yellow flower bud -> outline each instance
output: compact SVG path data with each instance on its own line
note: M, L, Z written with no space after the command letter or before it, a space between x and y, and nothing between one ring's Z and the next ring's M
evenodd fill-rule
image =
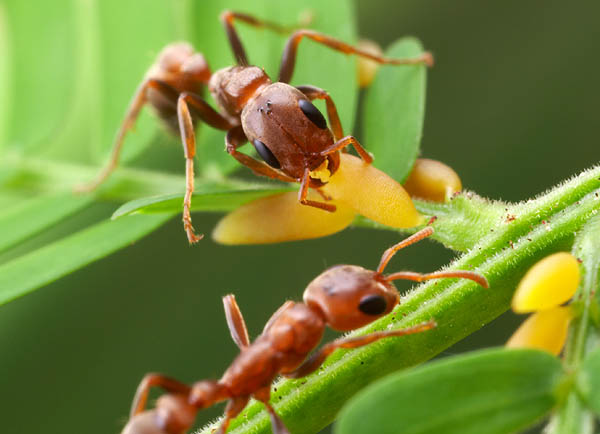
M357 61L358 65L358 83L361 88L368 86L373 80L376 74L379 64L376 62L367 58L359 56ZM380 46L372 40L363 39L358 42L357 47L371 54L382 56L383 52Z
M546 309L559 305L570 299L574 295L579 283L580 274L578 260L568 252L559 252L542 259L530 268L519 284L512 300L512 310L518 313L522 313Z
M455 171L445 164L435 160L427 159L417 159L408 178L404 183L404 187L411 197L417 197L436 202L443 202L454 193L461 191L462 187L461 180Z
M329 182L323 187L323 191L339 202L353 209L360 214L374 221L387 226L399 228L413 227L423 223L423 218L417 211L408 194L398 182L370 164L366 164L360 158L342 152L339 169L331 176Z
M572 318L572 311L570 306L560 306L554 308L537 312L529 316L521 325L506 343L506 347L513 348L533 348L545 350L555 355L560 353L565 343L567 335L569 323Z
M338 232L350 225L354 219L355 213L352 209L340 203L334 201L328 202L337 206L336 212L328 212L313 207L299 204L297 192L287 192L258 199L243 205L227 215L219 221L212 234L213 239L218 243L230 245L243 244L261 244L321 237ZM311 190L309 194L309 199L323 201L322 197Z

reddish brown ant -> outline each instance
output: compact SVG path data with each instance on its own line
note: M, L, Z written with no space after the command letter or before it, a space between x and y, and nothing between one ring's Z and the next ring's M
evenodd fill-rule
M195 128L200 120L215 128L227 131L225 142L227 152L257 174L288 182L300 182L299 203L335 212L335 205L307 199L308 188L321 188L325 183L311 176L311 172L324 165L332 175L339 167L339 151L352 144L363 160L370 164L372 157L353 136L344 136L340 120L333 100L325 90L309 85L294 87L289 85L294 70L298 44L305 37L343 53L361 56L383 64L406 65L433 63L430 52L414 58L392 59L373 54L312 30L298 30L289 37L283 53L278 82L273 83L263 69L249 64L245 51L233 24L234 20L280 32L288 32L287 28L241 13L226 11L220 15L238 65L224 68L211 75L209 67L203 56L186 43L177 43L165 47L135 93L114 143L110 160L95 180L79 190L91 191L100 185L116 167L125 135L133 125L143 105L149 103L170 131L181 135L186 161L186 192L183 204L183 220L189 243L195 243L203 237L195 234L190 215L191 199L194 188L194 175L193 160L196 148ZM264 163L236 150L248 141L252 143ZM215 110L199 95L206 84L219 109ZM324 98L331 130L322 114L310 101Z
M303 377L318 369L327 357L338 348L357 348L387 337L400 336L421 332L435 327L435 323L430 321L405 329L374 332L366 335L339 339L325 345L305 361L306 356L319 344L327 324L336 331L350 331L366 325L389 313L399 301L399 294L391 281L401 279L420 281L441 278L468 278L487 288L488 284L486 278L469 270L443 271L426 274L411 272L398 272L383 276L383 270L397 251L432 234L434 229L427 227L385 251L375 272L354 265L340 265L327 269L307 286L303 297L304 303L289 301L282 305L268 321L261 335L251 345L243 317L232 294L223 298L227 322L231 335L241 351L219 381L201 381L189 386L171 378L157 374L147 374L139 385L133 403L129 421L122 434L182 434L191 428L198 410L228 399L224 419L217 432L224 434L231 420L243 410L251 396L263 403L270 415L274 434L287 434L287 429L269 402L271 382L279 374L291 378ZM160 387L169 392L158 399L155 410L144 410L151 386Z

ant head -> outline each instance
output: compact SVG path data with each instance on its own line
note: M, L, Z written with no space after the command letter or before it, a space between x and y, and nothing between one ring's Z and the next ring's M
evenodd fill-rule
M358 266L348 265L339 265L325 271L310 283L304 293L304 302L312 309L320 312L329 326L337 331L347 331L361 327L390 312L399 300L399 295L394 285L388 282L377 272L368 270Z
M244 109L241 115L242 126L249 142L253 144L261 158L269 165L295 178L301 178L306 167L312 170L317 169L326 159L318 153L333 143L333 136L322 113L308 99L304 94L297 89L285 83L273 83L260 92Z

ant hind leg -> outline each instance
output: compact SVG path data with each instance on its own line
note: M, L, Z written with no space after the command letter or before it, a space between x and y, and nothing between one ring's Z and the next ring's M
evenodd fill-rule
M231 419L235 418L246 406L249 400L249 396L244 396L231 399L227 404L225 411L225 415L223 420L221 424L215 434L225 434L230 423Z
M270 403L270 387L268 386L261 389L254 393L253 397L264 404L270 416L273 434L290 434L284 423Z

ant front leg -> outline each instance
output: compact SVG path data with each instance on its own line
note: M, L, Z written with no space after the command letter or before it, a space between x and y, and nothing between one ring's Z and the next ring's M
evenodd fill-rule
M248 347L250 343L247 328L243 316L239 307L233 294L230 294L223 297L223 301L227 323L231 334L232 338L239 348L242 349Z
M130 418L144 411L147 401L149 391L151 387L159 387L172 394L188 396L191 390L190 386L187 385L169 377L153 373L145 376L137 388L130 413Z
M299 90L311 100L318 99L324 99L326 103L327 114L329 119L335 140L340 140L344 135L343 130L336 106L328 93L324 89L309 85L304 85L295 87Z
M192 225L191 214L191 200L194 189L194 158L196 151L196 144L194 119L190 111L190 106L196 118L200 118L208 124L218 129L227 130L233 127L229 121L216 111L201 98L194 94L185 92L180 94L177 100L177 113L182 143L186 160L186 191L183 204L183 221L188 240L192 244L202 239L203 235L197 236Z
M308 359L294 371L281 374L288 378L301 378L313 372L318 369L329 355L333 353L336 349L341 348L350 349L364 346L384 338L403 336L423 332L436 327L435 321L428 321L406 329L394 330L379 332L375 332L362 336L351 338L346 338L338 339L325 345Z
M304 169L304 173L302 178L301 185L298 195L298 199L301 204L321 209L325 211L332 212L336 211L336 206L334 205L324 203L307 199L308 192L310 179L310 170L308 167Z
M260 176L264 176L286 182L297 182L298 180L274 169L265 163L259 161L241 152L237 151L237 148L248 142L241 126L238 126L228 131L225 139L226 147L226 151L242 164L251 169L256 174Z
M280 69L279 81L285 83L289 83L294 71L297 53L297 48L301 40L306 37L335 50L347 54L353 54L370 59L382 64L401 65L413 65L424 64L431 67L433 63L433 57L428 51L419 56L412 58L397 59L395 58L388 58L371 53L348 44L329 36L315 31L303 29L296 32L289 38L283 53Z
M363 161L367 164L371 164L373 160L373 156L369 152L365 150L355 137L351 136L347 136L330 145L328 148L323 149L320 153L321 156L326 156L335 152L341 150L350 145L352 145L355 149Z

